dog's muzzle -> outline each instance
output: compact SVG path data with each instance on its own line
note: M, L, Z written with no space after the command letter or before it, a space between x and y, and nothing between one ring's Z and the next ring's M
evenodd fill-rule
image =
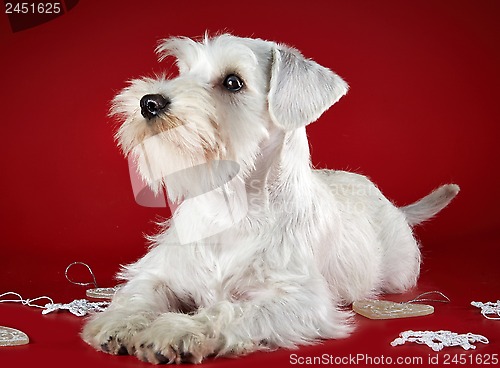
M159 94L149 94L142 97L140 101L141 112L142 116L148 120L150 120L156 117L161 113L166 111L171 102L170 100Z

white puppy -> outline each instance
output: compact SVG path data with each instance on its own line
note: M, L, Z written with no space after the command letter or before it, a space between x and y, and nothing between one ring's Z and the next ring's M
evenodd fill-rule
M311 165L305 126L314 121L347 92L348 86L337 74L302 56L296 49L267 41L222 35L197 42L187 38L165 39L157 49L161 59L172 54L176 57L180 76L169 80L164 78L135 80L115 98L113 110L123 121L116 137L125 154L134 158L145 181L157 192L165 185L170 200L180 204L160 234L153 238L150 250L142 259L124 268L118 277L126 282L105 312L93 316L84 327L82 338L95 348L113 354L135 354L139 359L153 363L198 362L211 355L240 355L255 351L312 343L319 339L344 338L351 332L350 313L341 307L360 299L373 297L382 292L402 292L415 285L420 269L420 252L411 227L428 219L445 207L458 192L458 185L445 185L411 206L397 208L364 176L340 171L314 170Z

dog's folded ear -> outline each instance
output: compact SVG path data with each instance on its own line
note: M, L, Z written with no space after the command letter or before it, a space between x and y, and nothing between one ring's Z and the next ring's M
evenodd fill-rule
M296 50L283 45L276 45L273 49L269 91L268 100L270 116L277 125L287 130L292 130L306 125L316 120L331 106L347 93L348 89L347 83L335 73L311 60L303 57L301 53Z

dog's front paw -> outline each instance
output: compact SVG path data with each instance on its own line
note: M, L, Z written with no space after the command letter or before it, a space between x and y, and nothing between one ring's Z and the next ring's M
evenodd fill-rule
M134 336L149 325L150 320L139 313L125 317L120 313L114 313L106 311L91 318L87 322L82 331L81 336L85 342L97 349L113 355L124 355L128 354L133 355L135 351L133 340Z
M147 329L142 330L134 339L135 341L134 351L138 359L155 364L186 363L201 363L203 359L217 352L221 345L221 339L215 336L210 330L208 324L195 320L192 316L182 314L168 313L156 319Z
M213 353L213 349L205 347L205 338L202 336L198 336L186 331L182 334L178 334L170 336L166 333L161 336L154 337L150 336L148 330L142 333L137 341L142 341L141 343L137 342L134 348L137 358L143 361L155 364L188 363L201 363L205 357Z

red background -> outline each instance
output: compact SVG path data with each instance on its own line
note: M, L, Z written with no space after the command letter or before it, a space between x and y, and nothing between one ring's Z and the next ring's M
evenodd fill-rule
M107 116L110 100L128 79L162 71L172 63L158 64L153 51L159 39L172 35L200 36L206 31L229 31L237 35L258 37L294 45L307 56L336 71L351 85L350 93L308 128L314 164L318 167L352 170L370 176L387 196L400 205L414 201L442 183L457 182L462 190L453 204L432 221L415 231L423 244L424 262L419 288L403 296L390 296L390 300L407 300L422 291L439 289L453 299L449 305L436 305L435 315L399 321L370 321L357 316L358 329L350 339L328 342L293 352L303 356L365 354L375 357L386 356L425 357L436 354L424 346L389 347L389 343L403 330L448 329L458 332L483 333L491 342L465 355L474 359L483 354L500 353L500 322L484 320L476 309L468 305L472 300L493 301L500 299L499 286L499 164L500 3L496 1L355 1L282 2L190 1L83 1L64 15L40 26L13 33L6 15L0 13L0 82L1 131L0 160L2 171L0 186L1 221L0 292L15 291L30 299L45 294L62 303L85 296L82 288L69 284L64 277L65 266L76 260L90 264L102 286L114 285L113 276L121 264L132 262L146 252L143 234L155 232L154 220L170 215L167 209L142 208L134 202L126 163L112 139L116 126ZM0 324L23 329L33 340L27 347L0 348L0 360L8 358L17 366L39 365L66 366L146 366L130 357L113 357L94 352L76 337L83 321L66 313L42 316L39 310L20 305L0 304ZM289 365L289 351L282 350L272 353L260 353L236 360L209 360L207 365L252 366L259 364ZM445 354L460 354L466 351L454 348L439 354L442 363ZM75 269L73 277L83 279L86 275Z

